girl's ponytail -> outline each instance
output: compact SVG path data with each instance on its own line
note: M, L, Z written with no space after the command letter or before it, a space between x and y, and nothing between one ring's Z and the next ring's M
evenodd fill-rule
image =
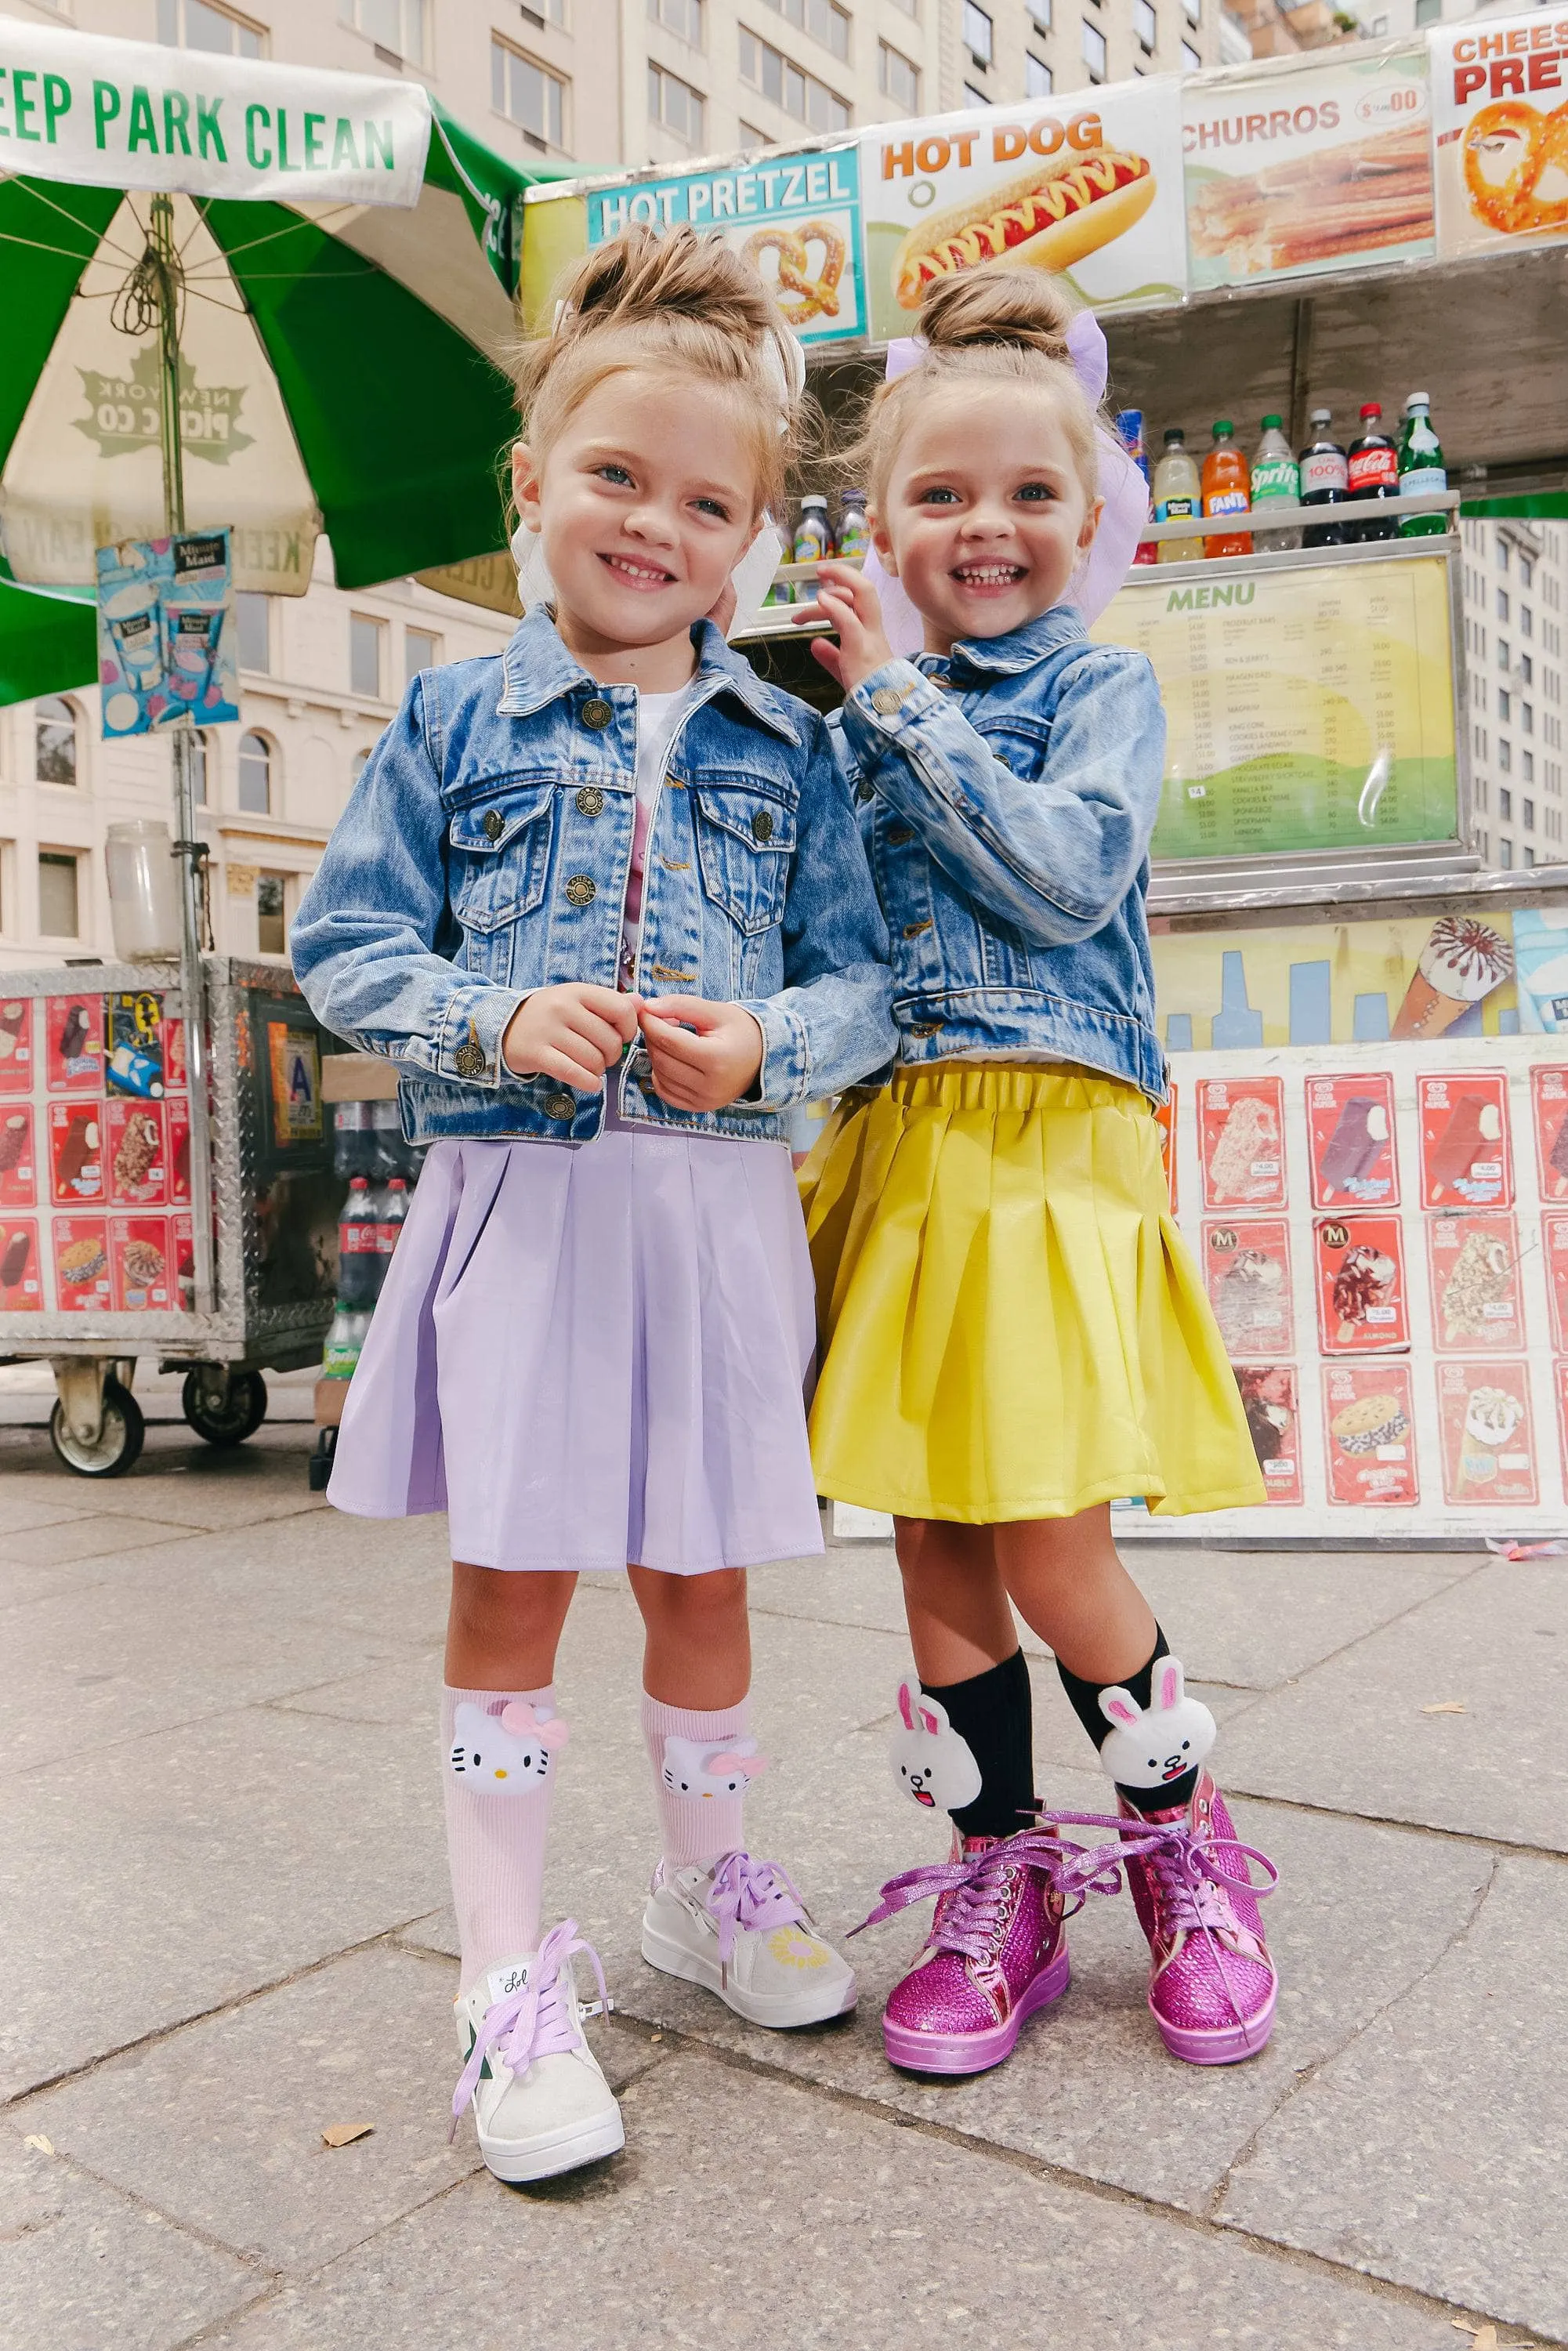
M1074 308L1049 277L1033 268L969 271L935 281L924 296L919 314L919 332L932 351L954 351L978 347L1011 346L1070 366L1067 335Z

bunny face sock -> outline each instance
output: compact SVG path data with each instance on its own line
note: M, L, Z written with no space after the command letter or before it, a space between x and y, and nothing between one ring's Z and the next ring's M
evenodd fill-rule
M767 1767L747 1732L748 1700L726 1709L696 1710L669 1706L643 1693L642 1723L653 1778L665 1865L672 1871L707 1862L743 1846L743 1801L747 1781Z
M1100 1684L1076 1677L1058 1659L1058 1672L1066 1694L1121 1795L1139 1813L1152 1815L1186 1809L1197 1787L1199 1768L1215 1741L1216 1725L1207 1708L1186 1695L1182 1669L1172 1658L1164 1633L1157 1628L1155 1648L1145 1666L1113 1684Z
M937 1780L925 1791L917 1784L919 1773L901 1774L918 1802L941 1803L962 1835L1008 1838L1027 1826L1037 1808L1033 1766L1031 1692L1022 1647L999 1664L956 1685L920 1685L927 1707L915 1706L912 1736L918 1739L924 1730L935 1752L946 1736L962 1741L974 1763L965 1784L979 1789L969 1801L954 1802ZM941 1726L933 1738L927 1728L926 1717L938 1710Z
M448 1855L461 1947L461 1982L465 1992L488 1967L538 1949L546 1838L559 1756L566 1742L568 1727L556 1715L553 1687L510 1693L446 1687L443 1694L442 1739Z

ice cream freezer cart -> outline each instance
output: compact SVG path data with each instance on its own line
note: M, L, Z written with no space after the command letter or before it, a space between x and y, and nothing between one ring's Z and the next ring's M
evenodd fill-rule
M0 1357L50 1362L58 1391L49 1431L60 1461L85 1477L115 1476L134 1464L145 1430L132 1385L138 1360L185 1374L182 1405L192 1428L215 1447L243 1442L267 1409L264 1373L317 1363L332 1311L340 1179L335 1176L320 1076L324 1038L286 967L205 956L200 967L206 1019L193 1051L180 962L72 964L0 974Z

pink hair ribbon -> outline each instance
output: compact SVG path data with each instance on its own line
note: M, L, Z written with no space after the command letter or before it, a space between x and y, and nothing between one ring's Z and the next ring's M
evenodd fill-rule
M1089 626L1100 616L1124 581L1149 514L1149 488L1138 466L1110 432L1096 426L1096 446L1101 491L1104 503L1100 526L1088 556L1070 583L1066 595ZM923 648L922 620L897 580L885 571L873 548L867 552L862 575L876 588L889 643L899 655L911 659ZM1092 311L1084 309L1073 316L1067 331L1068 349L1075 374L1090 403L1097 409L1103 398L1109 371L1105 337ZM923 362L927 346L917 338L904 338L889 342L885 380L894 381Z

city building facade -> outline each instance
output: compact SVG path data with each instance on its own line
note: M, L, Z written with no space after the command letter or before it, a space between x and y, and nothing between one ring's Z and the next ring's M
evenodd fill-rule
M1485 863L1508 870L1558 863L1568 855L1564 834L1563 704L1564 609L1568 597L1568 526L1506 519L1463 521L1465 632L1475 847Z

